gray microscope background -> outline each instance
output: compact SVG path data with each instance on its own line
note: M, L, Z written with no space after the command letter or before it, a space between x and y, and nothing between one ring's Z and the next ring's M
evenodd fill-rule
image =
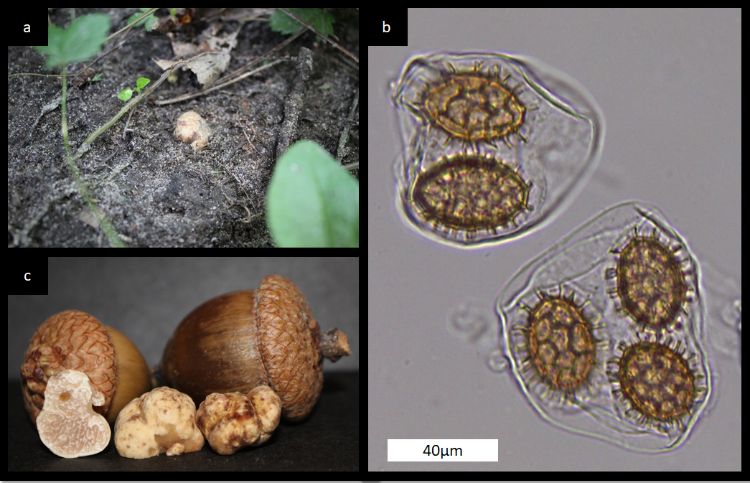
M18 379L24 352L35 329L50 315L66 309L79 309L92 314L105 324L113 326L128 336L141 351L150 367L158 364L167 341L182 318L204 301L225 292L258 287L264 275L279 274L292 280L303 292L322 330L337 327L348 333L353 355L341 359L334 364L325 360L324 371L357 370L359 357L359 261L354 258L50 258L48 264L49 289L47 296L8 296L8 379Z
M409 9L409 47L369 47L369 202L368 317L369 325L368 352L369 471L617 470L621 471L740 470L741 428L740 368L737 359L711 358L718 377L713 409L699 423L685 446L665 455L638 454L601 441L565 432L542 420L531 408L508 372L491 373L477 348L448 329L447 315L469 299L481 305L489 315L502 287L522 266L572 230L607 207L628 200L642 200L656 205L689 243L702 263L711 262L740 283L741 236L740 10L481 9ZM543 229L503 246L464 251L433 242L406 227L396 211L393 166L402 149L395 115L386 87L412 54L439 50L456 51L474 50L511 52L533 57L572 76L592 94L605 114L606 136L600 165L574 201ZM387 438L498 438L498 463L387 463Z

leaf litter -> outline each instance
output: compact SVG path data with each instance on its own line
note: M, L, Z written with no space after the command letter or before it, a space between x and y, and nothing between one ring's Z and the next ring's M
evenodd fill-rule
M175 58L171 60L161 59L154 59L154 61L161 69L165 70L171 67L181 59L201 53L206 54L197 57L186 64L182 69L192 71L203 88L210 87L228 67L231 60L231 51L236 47L239 30L222 36L218 35L222 25L214 22L198 36L198 43L176 41L174 35L169 35Z

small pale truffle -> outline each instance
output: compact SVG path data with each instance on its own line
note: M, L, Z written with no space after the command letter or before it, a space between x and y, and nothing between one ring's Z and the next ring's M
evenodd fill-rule
M91 405L102 406L106 400L103 393L94 389L87 375L83 372L72 370L64 370L55 374L48 380L44 394L44 405L36 420L37 429L41 440L54 454L66 458L73 458L95 454L105 449L109 443L111 436L109 424L104 417L93 410Z
M180 115L177 120L174 132L175 138L184 143L190 143L194 151L202 150L208 143L211 131L206 121L195 111L189 111Z
M174 389L166 387L159 387L133 400L122 409L115 424L115 445L119 454L124 457L139 459L152 457L164 452L169 456L198 451L203 447L204 439L195 422L195 405L190 397Z
M211 394L201 403L197 412L197 423L213 450L221 455L229 455L246 446L257 446L267 441L280 422L281 410L281 401L279 397L270 387L262 385L254 388L247 395L236 392L224 394L216 393Z

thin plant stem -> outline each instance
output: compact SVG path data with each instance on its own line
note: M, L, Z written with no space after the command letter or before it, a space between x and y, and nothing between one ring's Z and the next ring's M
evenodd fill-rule
M104 41L107 42L121 33L126 30L134 28L134 26L144 18L152 14L158 10L158 8L152 8L147 11L142 14L142 15L132 22L130 22L124 27L109 36Z
M356 56L338 43L330 39L319 32L312 26L299 18L299 17L292 13L286 8L281 8L282 11L296 21L313 32L317 35L340 51L355 62L355 63L359 64L358 56Z
M346 145L348 138L352 121L357 109L359 93L358 88L355 93L351 108L341 134L337 150L337 158L341 163L348 152Z
M125 247L125 245L114 227L95 202L86 184L82 178L79 170L71 151L68 135L67 118L67 107L66 103L67 91L67 82L66 69L62 68L62 75L61 123L61 128L67 164L74 178L78 191L86 203L89 209L96 217L102 230L108 239L110 246L115 247Z
M30 73L22 72L20 73L8 74L8 78L10 78L18 76L30 76L49 77L56 77L54 78L63 77L59 74L50 74Z
M246 70L265 59L266 58L270 58L271 54L275 53L290 44L307 31L301 29L299 32L281 42L260 56L249 62L243 66L216 80L217 84L221 84L231 79L236 76L241 74L243 70Z

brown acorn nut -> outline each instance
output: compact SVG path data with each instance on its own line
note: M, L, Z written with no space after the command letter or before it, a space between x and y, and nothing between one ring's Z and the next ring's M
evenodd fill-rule
M105 418L92 410L92 404L98 406L103 404L105 400L104 395L94 389L85 373L73 370L64 370L58 372L47 381L43 408L37 418L37 428L41 440L54 454L66 458L73 458L95 454L105 449L109 443L111 434L110 427Z
M90 314L76 310L69 310L52 315L36 330L29 343L21 369L22 387L25 408L34 423L44 404L44 395L47 382L54 374L66 369L81 371L88 376L94 389L104 395L104 403L94 409L113 423L124 405L150 388L149 371L144 358L128 338L114 328L106 326Z
M277 394L268 386L262 385L254 388L246 395L235 392L226 394L212 393L201 403L196 414L196 421L197 425L214 451L223 455L230 455L244 447L261 445L269 439L279 423L281 412L281 401Z
M239 291L218 296L197 307L180 323L166 347L161 364L162 373L167 384L188 394L196 401L202 401L211 393L248 392L258 385L268 385L278 394L282 403L282 415L288 420L301 420L311 412L320 395L323 381L322 357L335 361L350 352L347 336L336 328L322 334L302 294L294 283L278 275L264 277L257 291Z

